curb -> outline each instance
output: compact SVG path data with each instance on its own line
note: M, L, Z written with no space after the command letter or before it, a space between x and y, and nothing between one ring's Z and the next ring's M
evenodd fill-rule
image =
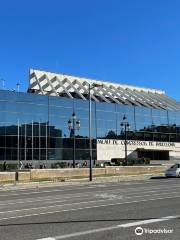
M76 185L81 185L98 183L113 182L121 182L139 180L143 181L144 180L148 180L152 177L157 177L157 175L153 174L144 174L142 175L125 175L121 176L99 177L94 177L92 182L89 182L89 178L75 179L68 179L63 182L59 181L54 181L34 182L30 182L22 183L17 182L10 184L0 184L0 191L7 190L13 190L17 188L20 189L34 188L47 187L63 186ZM165 175L160 173L158 177L162 177Z

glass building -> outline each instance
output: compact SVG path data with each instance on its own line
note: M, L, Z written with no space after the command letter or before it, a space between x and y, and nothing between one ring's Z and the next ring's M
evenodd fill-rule
M136 87L93 80L31 69L30 71L28 92L24 93L4 90L0 90L0 161L16 162L19 160L30 162L35 166L45 163L49 166L53 163L59 161L67 161L71 162L73 158L73 133L68 128L68 121L74 112L80 121L80 129L75 132L76 138L75 155L76 161L89 161L89 90L91 87L92 138L93 160L111 160L110 158L118 157L112 147L109 159L103 156L98 154L98 145L97 140L123 140L125 135L120 125L125 114L131 127L126 134L130 145L134 145L133 151L139 157L147 157L154 160L161 160L178 159L180 156L180 104L160 90ZM149 147L144 148L137 146L141 143L152 142L156 143L156 147ZM168 146L174 146L169 150Z

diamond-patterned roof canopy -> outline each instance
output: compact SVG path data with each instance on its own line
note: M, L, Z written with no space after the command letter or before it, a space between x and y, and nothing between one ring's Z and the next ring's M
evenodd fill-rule
M176 101L166 95L164 91L155 89L145 88L127 85L123 84L119 84L102 81L100 81L84 78L55 73L38 70L31 69L29 79L29 92L35 92L39 94L47 95L64 97L73 98L79 98L84 100L88 100L89 92L89 86L92 86L93 84L102 85L101 87L94 87L91 91L91 99L97 102L102 102L122 104L140 106L149 107L159 109L171 110L176 111L180 111L180 104Z

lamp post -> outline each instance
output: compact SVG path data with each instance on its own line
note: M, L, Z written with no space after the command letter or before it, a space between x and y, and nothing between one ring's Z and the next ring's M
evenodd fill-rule
M18 93L20 89L20 84L19 82L16 84L17 90Z
M77 117L74 111L72 114L71 120L70 118L68 121L68 128L70 132L70 137L74 136L73 137L73 168L75 168L75 134L76 130L79 130L80 128L80 120L77 120Z
M125 165L127 166L128 165L127 152L127 131L129 130L130 126L130 125L125 115L124 115L123 119L120 125L124 131L125 135L125 143L124 141L125 149Z
M4 91L5 87L5 80L3 78L1 79L0 80L2 83L2 88Z
M91 111L91 90L95 88L95 87L99 88L97 87L103 87L103 85L98 84L94 83L91 85L90 83L88 88L89 98L89 161L90 159L89 166L89 181L92 181L92 139L91 135L92 129L92 118L91 114L92 116Z

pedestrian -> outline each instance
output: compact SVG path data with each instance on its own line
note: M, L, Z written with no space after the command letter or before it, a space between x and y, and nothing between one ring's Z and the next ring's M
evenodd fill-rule
M29 163L29 169L33 169L32 163Z
M7 166L6 161L4 161L3 166L3 171L6 171L7 170Z
M20 169L23 169L23 163L20 159Z

